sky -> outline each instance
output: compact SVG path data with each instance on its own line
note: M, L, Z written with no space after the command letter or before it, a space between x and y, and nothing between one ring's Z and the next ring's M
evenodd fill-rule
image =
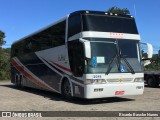
M159 38L160 32L160 0L0 0L0 30L4 32L5 32L5 39L7 43L2 47L10 47L13 42L30 34L50 24L55 22L60 19L72 12L79 10L88 10L105 11L114 6L121 8L128 8L130 12L135 18L139 33L141 37L141 42L146 42L151 44L154 46L154 50L156 50L160 48L160 36Z

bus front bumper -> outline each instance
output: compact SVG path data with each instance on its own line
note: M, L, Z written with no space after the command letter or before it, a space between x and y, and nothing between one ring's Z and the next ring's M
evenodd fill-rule
M144 82L135 82L133 83L123 83L119 84L121 83L113 84L103 84L89 85L85 85L84 90L84 98L88 99L99 98L113 97L118 96L133 95L139 95L143 94L144 88Z

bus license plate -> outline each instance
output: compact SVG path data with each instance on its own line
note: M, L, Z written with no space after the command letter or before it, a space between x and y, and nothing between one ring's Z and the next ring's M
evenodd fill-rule
M123 95L125 92L126 91L115 91L115 95Z

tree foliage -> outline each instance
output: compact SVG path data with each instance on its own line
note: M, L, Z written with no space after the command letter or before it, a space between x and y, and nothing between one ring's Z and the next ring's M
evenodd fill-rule
M125 15L126 14L130 14L130 11L126 8L124 8L122 9L114 6L114 7L108 9L107 12L110 13L120 14Z
M1 46L5 44L7 42L3 39L5 38L5 33L1 31L0 30L0 80L10 79L10 49L5 49L1 48Z
M154 54L151 60L151 64L150 64L146 66L145 65L145 70L150 71L160 71L160 56L159 56L156 54L155 56Z
M1 49L2 53L1 51L0 60L0 80L3 80L10 79L10 48L6 48L8 49Z
M0 30L0 47L6 43L5 39L4 41L5 35L5 33L4 32Z

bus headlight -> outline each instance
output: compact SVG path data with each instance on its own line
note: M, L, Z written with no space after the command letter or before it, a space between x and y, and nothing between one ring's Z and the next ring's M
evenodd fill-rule
M89 84L106 84L106 80L104 79L86 79L86 82L84 83Z
M144 82L144 78L136 78L135 77L134 82Z

